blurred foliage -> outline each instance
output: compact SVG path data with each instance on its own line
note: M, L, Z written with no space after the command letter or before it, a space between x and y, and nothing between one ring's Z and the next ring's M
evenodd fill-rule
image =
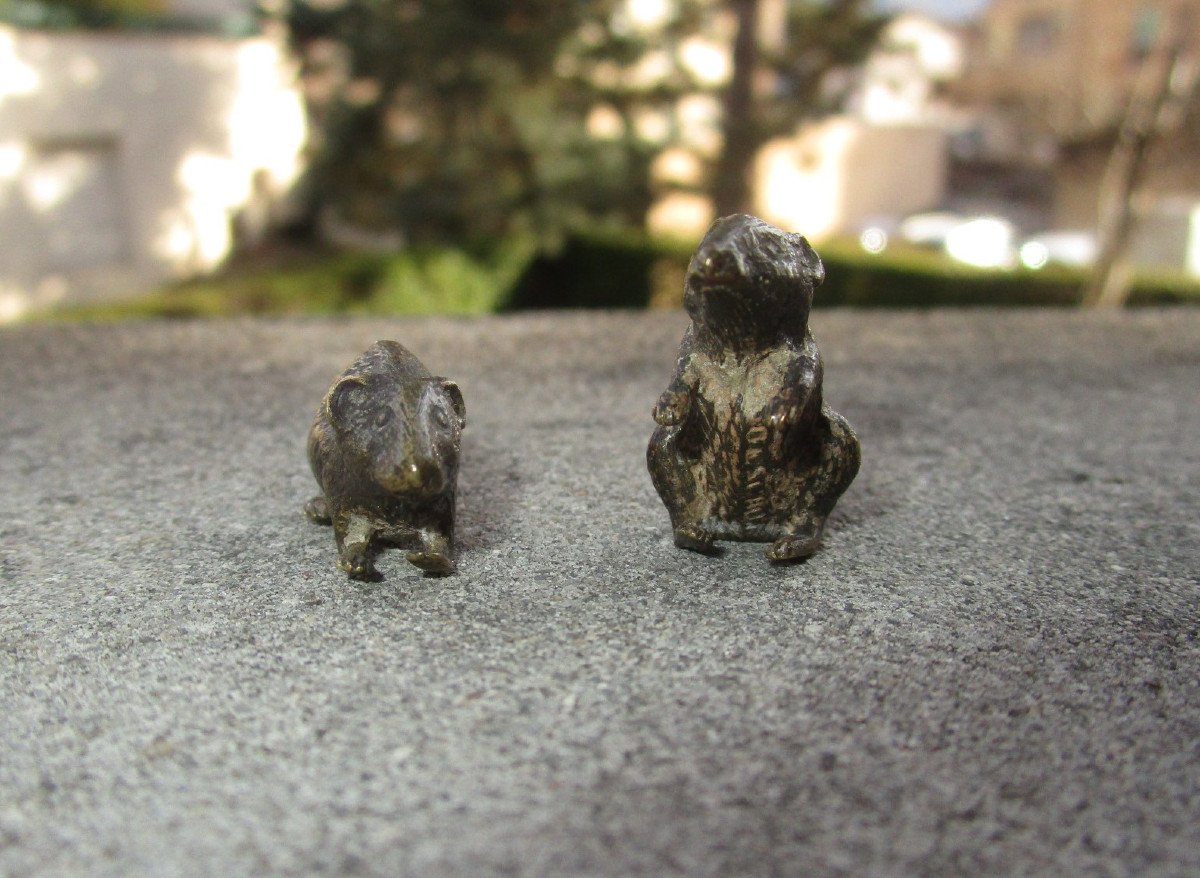
M542 254L529 265L509 297L509 306L513 309L587 308L625 308L644 307L651 303L655 267L663 262L686 267L690 255L688 245L674 246L666 242L655 242L637 233L593 233L572 236L558 254Z
M596 99L582 79L556 73L556 64L566 51L622 51L615 43L608 48L580 45L580 33L608 34L601 25L612 13L616 0L422 0L350 0L334 5L296 0L288 17L293 42L304 62L310 102L320 139L308 183L313 204L336 212L337 219L359 229L402 231L409 242L459 242L527 235L553 247L569 230L591 224L617 225L640 222L649 200L645 182L650 151L633 141L600 141L587 135L585 120Z
M232 266L219 275L178 283L137 299L109 304L62 308L40 316L52 319L104 321L137 318L212 318L245 315L266 315L488 313L504 309L521 276L533 261L535 249L532 239L471 251L454 248L421 245L394 255L367 253L322 254L301 260L286 258L284 267Z
M1085 270L1054 267L1036 271L981 270L955 262L939 252L913 247L892 248L880 255L866 254L854 239L827 241L819 247L827 278L814 294L815 307L897 308L966 307L1078 306L1089 275ZM682 307L683 279L694 243L589 236L573 240L561 255L537 261L509 299L514 307L553 307L559 303L572 307ZM1200 305L1200 283L1178 276L1138 276L1131 302L1132 306L1183 304Z
M531 238L520 246L508 245L475 252L425 245L395 255L347 254L313 257L305 264L288 268L233 269L222 276L179 284L130 302L60 309L33 318L100 321L136 318L199 318L262 315L481 313L538 308L680 307L682 284L692 244L674 241L652 241L634 234L573 234L558 254L538 254ZM892 248L880 255L867 255L850 239L823 243L820 249L828 277L815 296L816 307L901 308L960 307L1077 306L1088 275L1078 269L1050 268L1039 271L984 271L957 264L939 253L915 248ZM1200 283L1182 277L1144 275L1136 280L1130 305L1200 305Z
M60 6L86 14L110 13L115 14L151 14L163 12L167 5L165 0L47 0L47 6Z
M697 95L724 96L723 149L709 156L704 188L721 196L725 182L736 181L733 203L744 208L747 172L759 147L821 108L821 82L830 70L858 63L873 44L882 20L869 14L870 0L792 0L779 49L735 53L733 79L726 87L685 64L682 49L694 37L726 44L741 15L755 19L761 0L675 0L665 21L649 26L634 23L625 0L339 0L293 0L288 15L289 32L302 61L317 145L307 186L312 209L354 229L402 232L406 241L446 243L532 234L550 252L579 230L639 228L652 199L649 163L669 143L679 143L682 123L677 112L680 98ZM588 117L600 109L618 121L607 134L588 133ZM648 113L667 121L666 140L638 130ZM648 77L642 68L648 60L656 72Z
M470 254L457 249L420 246L385 260L383 270L364 308L383 313L486 313L504 309L518 280L531 263L536 249L532 238L523 238L518 244L511 241L484 254Z
M849 71L858 67L877 44L882 30L889 20L888 16L875 14L873 0L802 0L790 4L782 49L761 52L761 62L776 78L777 86L772 93L759 99L756 111L755 128L760 137L774 137L792 131L801 121L810 116L840 111L846 95L837 91L823 91L826 75L835 70Z
M90 29L95 30L119 30L148 32L217 34L232 37L245 37L259 32L260 26L256 13L249 4L243 13L210 16L175 13L167 0L0 0L0 21L23 27L50 30Z
M843 95L822 93L829 73L839 70L848 70L860 64L871 50L888 18L874 14L872 0L797 0L788 4L786 22L777 47L764 47L759 40L761 0L724 0L739 22L734 45L732 79L725 93L723 148L714 168L712 192L718 216L748 211L751 206L749 170L758 152L770 139L792 132L800 122L822 112L839 109ZM768 74L773 86L768 90L757 86L763 74Z

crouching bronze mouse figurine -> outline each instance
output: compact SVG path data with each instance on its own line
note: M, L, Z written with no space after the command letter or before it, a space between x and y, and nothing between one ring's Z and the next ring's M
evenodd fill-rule
M338 566L356 579L377 578L373 557L381 546L408 548L407 561L434 575L454 572L453 537L456 486L461 432L465 425L465 407L461 392L455 382L431 374L414 355L396 341L379 341L362 354L331 386L318 409L308 437L308 459L322 493L307 503L304 511L312 521L333 526L339 555Z
M714 552L714 540L774 542L766 556L774 562L810 557L820 545L827 516L857 473L860 463L860 443L846 420L825 405L822 398L823 363L807 323L814 289L824 278L824 267L804 237L786 233L754 217L738 214L715 221L689 263L683 301L692 321L682 340L674 377L654 408L655 429L648 450L648 466L654 486L669 511L676 546L704 553Z

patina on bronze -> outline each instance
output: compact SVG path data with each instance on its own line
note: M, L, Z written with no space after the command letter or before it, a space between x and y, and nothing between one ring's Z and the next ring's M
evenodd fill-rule
M754 217L738 214L715 221L689 263L683 301L692 321L682 340L674 377L653 410L657 427L648 448L648 466L654 486L669 511L676 546L704 553L713 553L716 539L773 542L766 556L774 562L807 558L819 548L827 516L857 473L860 463L860 443L846 420L825 405L822 398L823 365L808 323L814 288L824 280L824 267L804 237L786 233Z
M322 493L307 503L305 513L315 522L333 525L339 555L338 566L356 579L379 578L373 562L378 549L387 545L408 549L407 560L432 575L454 572L453 537L456 486L461 432L465 425L465 407L461 392L455 382L431 374L414 355L396 341L379 341L362 354L331 386L318 409L308 437L308 459Z

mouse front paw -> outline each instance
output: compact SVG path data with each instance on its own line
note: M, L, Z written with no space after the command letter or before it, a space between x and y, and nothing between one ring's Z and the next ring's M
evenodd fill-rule
M338 567L354 579L371 579L378 575L374 566L369 543L365 542L358 542L344 545L339 557Z
M660 425L669 427L681 425L688 411L689 401L687 393L667 391L660 398L653 409L653 419Z
M437 532L425 531L420 533L420 543L419 547L407 553L406 557L409 562L427 573L438 575L447 575L455 572L456 568L452 555L450 539L446 536Z
M325 525L330 525L332 522L332 518L329 508L328 502L322 494L313 498L306 503L304 507L304 514L312 521L318 524Z
M716 554L713 534L695 525L685 525L674 529L674 542L677 547L704 554Z
M455 572L456 568L455 562L447 555L439 552L420 550L408 552L405 558L415 566L427 573L438 575L447 575Z
M820 546L823 533L823 524L807 524L788 534L778 539L767 553L768 559L773 562L782 562L802 560L814 554Z

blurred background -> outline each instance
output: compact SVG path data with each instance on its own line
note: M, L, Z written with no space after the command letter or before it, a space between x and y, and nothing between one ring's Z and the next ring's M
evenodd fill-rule
M0 0L0 322L54 313L87 318L247 313L477 313L518 308L679 305L687 256L714 217L744 210L811 238L830 268L818 303L863 306L1200 302L1200 0L333 0Z

